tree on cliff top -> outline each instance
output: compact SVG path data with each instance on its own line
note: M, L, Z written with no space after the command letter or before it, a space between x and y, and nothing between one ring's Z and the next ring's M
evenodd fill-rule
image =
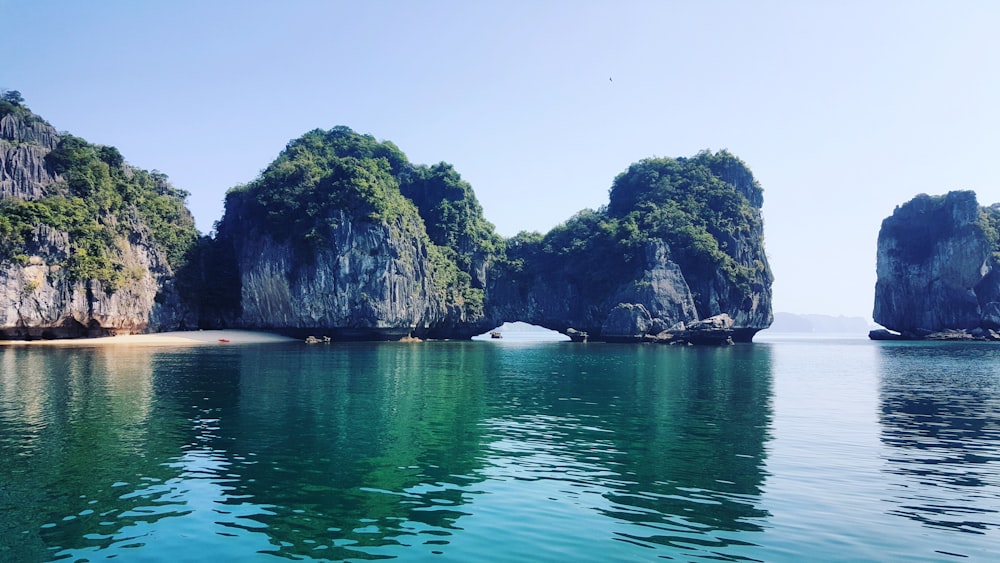
M31 113L24 104L24 99L20 92L16 90L0 89L0 117L13 113L18 112L26 115Z
M19 91L13 90L2 89L0 92L0 98L2 101L10 103L16 105L23 105L24 99Z

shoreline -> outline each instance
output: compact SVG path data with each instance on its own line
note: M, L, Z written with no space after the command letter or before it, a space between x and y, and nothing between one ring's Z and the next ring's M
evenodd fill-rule
M299 342L300 340L269 332L231 329L221 330L174 331L158 333L112 336L89 338L77 338L42 340L0 340L0 346L87 346L132 345L160 346L173 345L211 345L254 344Z

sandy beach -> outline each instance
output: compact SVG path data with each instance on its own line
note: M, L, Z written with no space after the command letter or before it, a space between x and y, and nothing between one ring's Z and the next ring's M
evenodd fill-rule
M40 340L0 340L0 346L95 346L118 345L172 346L183 345L224 345L293 342L297 339L266 332L242 330L200 330L198 331L181 331L134 335L127 335L91 338Z

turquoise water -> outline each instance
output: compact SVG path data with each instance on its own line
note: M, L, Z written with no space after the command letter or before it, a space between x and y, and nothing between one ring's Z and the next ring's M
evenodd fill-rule
M385 559L444 561L991 561L1000 558L1000 349L996 344L931 344L795 339L713 348L504 340L497 341L304 345L298 343L180 348L0 348L0 561L321 561Z

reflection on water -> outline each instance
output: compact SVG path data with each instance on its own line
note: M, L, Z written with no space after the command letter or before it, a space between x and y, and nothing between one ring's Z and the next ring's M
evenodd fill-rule
M889 447L886 470L892 477L886 490L893 514L914 520L926 526L977 534L996 533L1000 528L1000 471L996 468L1000 461L1000 350L996 345L971 343L931 343L920 345L883 346L881 350L880 418L883 442Z
M230 346L156 350L140 348L0 348L0 561L180 560L240 561L277 558L327 561L387 558L508 561L709 560L994 560L1000 517L1000 347L984 345L805 341L712 348L521 342Z
M557 361L539 352L507 357L501 394L517 406L488 421L491 432L491 486L502 488L504 481L515 480L520 483L504 495L510 510L533 504L532 499L549 500L551 512L537 516L554 529L569 516L556 508L574 508L577 527L570 543L585 543L596 534L631 545L721 555L731 546L743 544L738 532L758 531L765 513L755 507L763 478L764 448L770 416L770 376L768 351L748 347L663 350L654 347L612 348L599 357L580 347L567 347Z
M4 349L0 351L0 512L0 560L31 561L48 559L48 547L43 536L58 524L76 535L102 516L101 510L109 510L106 502L120 494L115 488L121 477L144 465L146 456L159 457L154 434L168 421L152 418L150 409L152 394L149 360L135 361L105 353L53 350L42 354L20 349Z
M798 561L805 555L837 560L993 559L1000 514L1000 347L942 343L800 342L716 348L505 342L233 346L156 350L137 348L0 348L0 561L178 560L182 551L195 560L359 560L392 557L411 559L585 561L669 559Z
M595 345L448 343L416 345L384 343L309 347L280 345L152 351L147 349L0 349L0 560L28 561L127 558L175 560L180 551L196 553L199 560L241 560L267 556L327 560L444 555L454 559L609 560L662 556L738 560L764 528L768 513L759 507L771 413L771 379L769 349L745 346L711 349Z
M233 441L229 447L256 457L258 463L244 469L241 492L273 503L274 517L262 519L281 552L305 557L321 549L325 558L364 557L411 545L434 545L451 533L462 513L455 508L468 500L468 483L482 479L474 475L481 466L482 437L479 425L485 405L484 382L486 375L481 351L464 343L433 346L358 344L323 348L303 355L298 347L288 354L248 353L241 364L240 409L231 417Z

